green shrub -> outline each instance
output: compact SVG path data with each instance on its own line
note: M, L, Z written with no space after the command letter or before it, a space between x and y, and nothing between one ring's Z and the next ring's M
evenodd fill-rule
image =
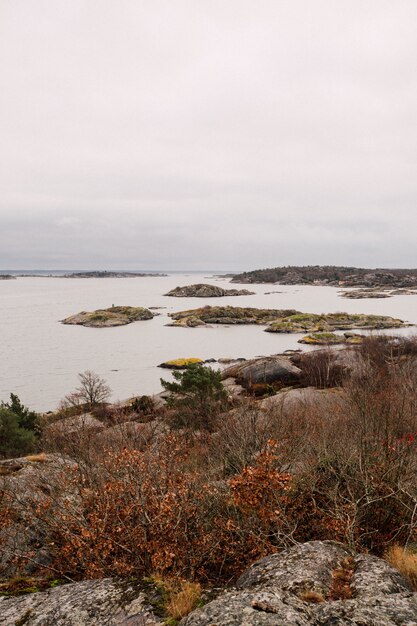
M9 403L0 403L0 457L4 458L26 454L34 450L37 437L36 431L38 420L38 416L35 412L31 411L23 405L17 395L11 394Z
M215 426L219 413L227 406L227 394L222 384L221 373L198 363L189 364L184 371L173 371L174 383L161 379L161 383L165 390L169 391L173 394L168 400L168 406L175 408L175 425L179 427L191 427L211 431Z

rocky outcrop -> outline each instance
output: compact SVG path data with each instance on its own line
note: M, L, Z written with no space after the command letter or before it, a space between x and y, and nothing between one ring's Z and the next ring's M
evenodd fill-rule
M64 493L62 487L65 477L78 466L74 461L59 454L48 454L42 453L21 458L13 459L0 462L0 497L16 511L12 524L3 528L0 532L0 576L7 577L18 575L31 575L41 565L48 565L50 561L48 534L48 529L33 512L40 494L49 497L58 502L62 499L73 497L68 493ZM19 558L24 560L19 564ZM2 612L0 608L0 617Z
M12 280L16 278L15 276L8 274L0 274L0 280Z
M263 309L254 308L232 307L233 306L217 307L205 306L205 307L177 312L168 314L175 321L170 325L190 327L213 324L226 324L230 325L241 324L266 324L274 320L297 314L297 310Z
M331 541L313 541L292 547L257 561L238 579L234 587L227 590L201 608L195 610L179 622L182 626L417 626L417 595L403 576L384 560L370 555L356 553L344 545ZM152 599L145 587L133 582L104 579L67 584L47 591L15 597L0 597L0 624L8 625L19 624L30 626L162 626L168 622L156 616L151 606Z
M151 608L147 605L144 592L131 584L118 582L111 579L85 581L66 585L43 592L12 598L0 597L0 625L9 626L15 625L36 626L163 626L163 622L153 614Z
M195 284L181 287L179 286L165 294L166 296L181 297L200 297L205 298L212 297L235 296L252 295L255 293L244 289L239 290L237 289L224 289L220 287L208 284Z
M73 325L80 325L88 327L94 327L98 328L120 326L129 324L133 322L144 320L149 320L153 318L155 314L148 309L141 307L119 306L114 306L107 309L101 309L90 312L81 312L62 320L62 324Z
M181 626L337 626L412 626L417 624L417 594L412 592L410 585L400 573L382 559L367 555L357 555L345 546L332 541L314 541L293 547L258 561L238 580L235 588L226 592L202 608L196 610L180 622Z
M127 447L142 451L159 435L165 431L164 424L154 420L144 422L123 422L105 429L98 433L95 438L96 446L106 450L120 450Z
M312 408L319 409L328 413L346 407L346 402L343 389L337 388L318 389L314 387L283 389L274 395L264 398L259 401L260 408L266 410L272 409L277 410L282 414L287 415L311 410Z
M282 386L294 384L300 381L301 370L292 363L290 359L284 356L271 356L258 358L235 364L225 369L222 373L222 379L228 379L233 378L237 384L249 390L253 390L270 385Z
M83 414L60 419L44 426L44 430L45 434L50 434L65 437L82 432L86 433L89 431L98 431L104 429L105 425L99 420L88 413L83 413Z

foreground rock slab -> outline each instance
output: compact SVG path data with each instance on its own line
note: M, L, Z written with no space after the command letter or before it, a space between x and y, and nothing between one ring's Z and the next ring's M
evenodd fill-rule
M181 626L356 626L417 626L417 593L413 593L409 584L401 574L382 559L367 555L357 555L345 546L331 541L313 541L291 548L257 561L238 581L235 588L226 592L202 608L195 611L180 622ZM348 572L349 582L342 598L337 597L335 582L340 571Z
M239 290L237 289L224 289L220 287L208 284L194 284L181 287L179 286L165 294L166 296L181 297L214 297L233 296L254 295L254 292L244 289Z
M18 624L29 626L162 626L163 622L153 614L146 604L144 593L130 585L107 579L102 579L69 584L46 591L13 598L0 597L0 624L7 626Z
M105 309L100 309L90 312L84 311L64 319L61 323L69 325L80 325L88 327L110 327L126 325L138 321L152 319L156 315L148 309L142 307L120 306L115 306Z

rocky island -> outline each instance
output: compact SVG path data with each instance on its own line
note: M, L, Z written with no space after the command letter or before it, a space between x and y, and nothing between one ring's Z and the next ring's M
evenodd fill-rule
M83 311L60 321L64 324L71 325L80 325L88 327L94 327L98 328L120 326L129 324L137 321L148 320L152 319L155 314L148 309L142 307L120 306L115 306L105 309L100 309L90 312Z
M179 286L165 294L166 296L181 297L212 297L235 296L252 295L255 293L242 288L241 290L235 289L224 289L220 287L208 284L195 284L181 287Z
M364 329L369 330L398 328L406 326L404 321L387 316L341 313L319 314L302 313L292 309L287 310L234 307L230 306L222 307L215 307L207 306L200 308L187 310L168 314L173 319L172 326L189 327L194 327L212 324L270 324L265 330L269 332L282 333L305 333L332 332L336 330L347 330Z
M293 315L285 316L272 322L265 330L268 332L283 333L295 333L304 332L315 333L332 332L336 330L353 330L357 329L372 330L399 328L407 325L404 321L388 316L376 315L354 314L338 312L339 313L320 314L298 313Z
M208 324L264 324L282 317L299 313L293 309L286 310L274 309L264 309L227 306L222 307L220 306L206 306L200 308L187 310L168 314L175 321L170 325L174 326L193 327Z
M75 272L64 275L60 277L67 278L119 278L152 277L159 277L166 276L166 274L152 273L130 272L101 271L88 271L86 272Z
M266 283L290 285L307 285L357 287L369 288L378 287L404 288L417 287L417 269L373 269L349 267L327 266L287 266L255 270L235 275L230 282L251 284Z

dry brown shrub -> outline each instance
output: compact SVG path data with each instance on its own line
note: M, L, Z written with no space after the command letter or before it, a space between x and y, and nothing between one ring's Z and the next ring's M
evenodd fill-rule
M350 586L350 582L354 572L354 564L352 556L343 560L339 568L335 569L332 574L332 585L327 598L332 601L341 600L346 600L352 598L352 590Z

